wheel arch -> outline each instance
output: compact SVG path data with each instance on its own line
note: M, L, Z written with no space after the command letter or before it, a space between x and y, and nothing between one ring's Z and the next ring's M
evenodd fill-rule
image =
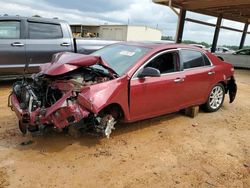
M101 109L99 112L99 114L104 114L111 113L112 115L117 116L118 119L123 120L125 116L124 110L123 110L122 106L118 103L113 103L109 104ZM112 114L113 113L118 113L116 114Z
M224 88L226 94L227 92L227 83L224 81L220 81L213 86L213 87L217 84L222 84Z

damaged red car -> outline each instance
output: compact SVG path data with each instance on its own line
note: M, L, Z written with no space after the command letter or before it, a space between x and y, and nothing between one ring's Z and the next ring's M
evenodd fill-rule
M206 111L213 112L218 110L222 106L225 94L229 92L230 103L234 101L236 94L237 88L234 77L234 69L231 64L224 62L212 54L203 50L189 45L173 44L147 43L121 43L108 46L89 55L76 54L67 52L55 54L51 62L41 65L39 73L32 76L32 80L28 79L24 79L16 82L13 86L13 90L9 98L9 105L19 118L19 127L22 133L31 132L40 132L48 127L52 127L59 130L65 130L73 127L74 130L93 131L104 134L109 137L117 122L121 121L126 122L131 122L146 119L181 110L193 106L202 105Z

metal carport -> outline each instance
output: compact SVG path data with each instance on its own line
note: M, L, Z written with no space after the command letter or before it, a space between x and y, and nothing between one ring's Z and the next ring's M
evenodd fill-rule
M179 43L182 41L183 32L185 21L188 21L196 23L214 27L215 29L212 45L211 52L215 52L219 35L220 29L225 29L242 33L241 42L240 40L239 49L243 48L247 34L250 34L248 31L248 27L250 20L250 0L191 0L153 0L154 3L165 5L170 7L178 16L178 23L176 35L176 42ZM217 17L217 23L213 24L197 20L190 18L186 18L186 11L190 11L211 16ZM245 23L244 29L242 30L236 29L231 27L223 26L221 24L223 18L234 21ZM180 9L179 12L174 9L176 8Z

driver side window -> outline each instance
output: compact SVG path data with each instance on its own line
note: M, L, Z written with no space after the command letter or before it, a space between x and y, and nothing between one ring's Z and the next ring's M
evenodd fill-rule
M169 73L178 71L179 69L179 57L177 52L169 52L162 54L153 59L150 63L149 63L144 67L151 67L159 70L161 74Z

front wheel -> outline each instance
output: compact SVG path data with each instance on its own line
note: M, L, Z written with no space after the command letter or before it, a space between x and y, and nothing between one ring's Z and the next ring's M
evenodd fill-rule
M212 89L209 95L207 102L205 104L205 110L209 112L214 112L220 109L224 101L225 94L225 90L224 86L220 83L219 83L215 85Z

